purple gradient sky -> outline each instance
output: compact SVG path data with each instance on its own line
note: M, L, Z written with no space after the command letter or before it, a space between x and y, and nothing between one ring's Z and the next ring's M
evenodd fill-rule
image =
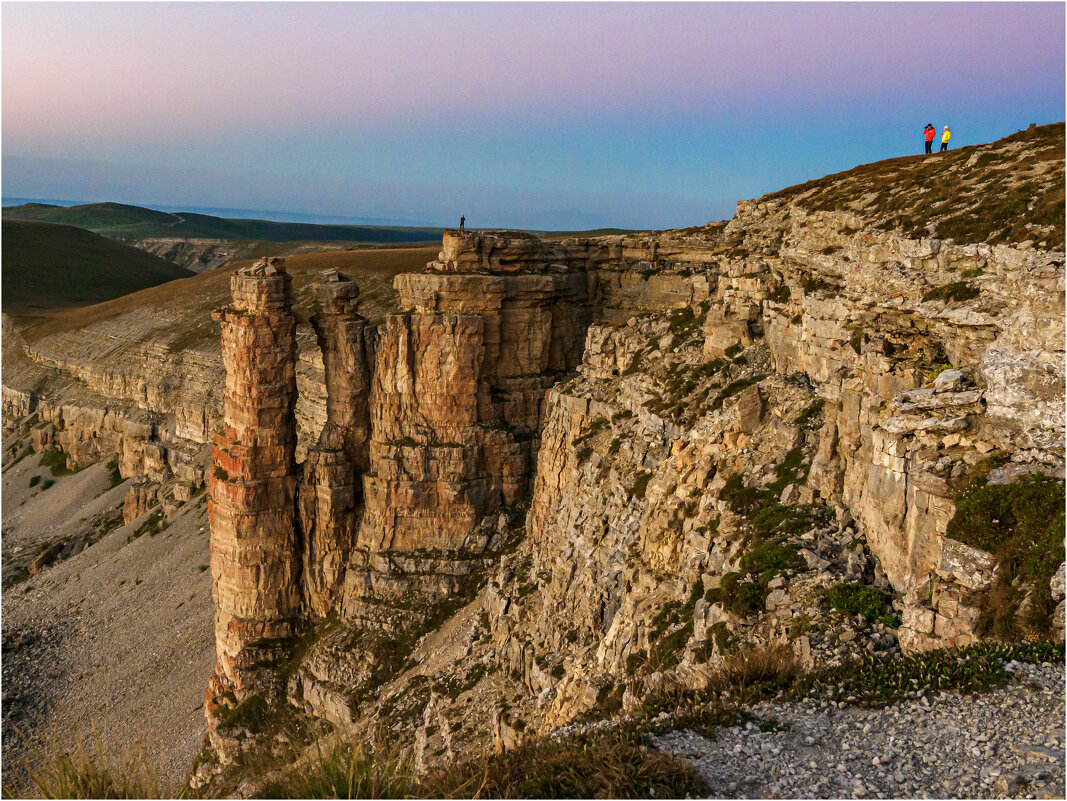
M474 225L566 228L605 225L636 227L682 226L730 216L734 201L879 158L919 152L923 124L953 125L955 146L995 139L1028 125L1064 119L1064 4L1043 4L252 4L4 3L2 9L3 195L280 210L449 224L463 212Z

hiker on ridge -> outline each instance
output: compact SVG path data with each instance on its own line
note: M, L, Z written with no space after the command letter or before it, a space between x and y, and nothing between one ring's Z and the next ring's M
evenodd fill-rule
M948 148L948 144L951 137L951 132L948 125L946 125L942 134L940 152L945 152Z
M925 154L932 154L932 144L936 131L932 123L928 123L924 129L925 145Z
M465 227L465 215L461 215L459 227L461 231L463 231Z

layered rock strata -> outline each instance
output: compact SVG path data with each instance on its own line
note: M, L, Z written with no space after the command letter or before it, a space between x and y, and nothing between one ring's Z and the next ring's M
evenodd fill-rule
M418 606L458 593L468 574L484 565L483 554L503 544L496 530L482 526L491 514L524 498L536 456L544 392L562 372L575 368L588 315L586 273L555 260L560 252L524 235L464 235L446 234L443 253L428 273L397 276L396 285L405 314L388 316L378 335L370 399L371 436L368 469L363 477L364 503L353 564L346 577L344 615L377 626L394 610L418 616Z
M308 450L299 497L303 552L303 591L306 608L310 615L321 617L337 610L340 604L345 572L353 543L360 497L359 483L368 461L370 365L373 360L373 341L364 318L358 315L358 288L354 281L334 271L327 271L315 289L319 310L312 318L323 360L327 399L327 421L316 444Z
M272 666L285 651L286 639L295 632L301 611L300 575L301 557L295 522L295 423L294 419L296 346L290 282L281 259L268 259L232 275L233 304L214 313L222 328L222 349L226 372L223 429L213 444L214 467L209 482L209 514L211 529L211 559L216 615L217 662L205 700L208 719L223 696L239 702L254 693L272 694L277 687Z

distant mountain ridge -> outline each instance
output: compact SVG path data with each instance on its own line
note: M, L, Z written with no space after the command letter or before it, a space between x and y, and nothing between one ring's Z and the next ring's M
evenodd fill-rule
M126 204L105 202L69 206L35 203L3 207L3 218L59 223L89 230L110 237L124 240L158 238L253 240L273 242L332 241L379 243L408 243L438 240L445 228L374 225L342 225L284 222L254 219L234 219L190 212L167 212Z
M203 206L184 204L180 205L157 203L124 203L130 205L172 213L185 212L232 219L252 219L282 222L305 223L327 225L357 225L426 228L434 228L434 223L423 220L339 214L327 214L258 208ZM35 204L69 207L106 202L98 200L11 196L1 196L0 206L7 207Z

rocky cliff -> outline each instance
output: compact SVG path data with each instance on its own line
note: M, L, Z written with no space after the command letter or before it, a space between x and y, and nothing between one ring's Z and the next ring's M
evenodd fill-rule
M360 283L334 271L317 277L302 351L283 264L267 263L233 279L233 303L221 311L227 389L211 474L213 559L219 662L206 705L216 756L200 765L195 782L221 781L242 751L281 747L271 727L249 722L259 703L313 724L392 731L424 767L495 745L506 749L532 733L627 711L668 688L700 688L728 654L787 646L809 670L873 652L884 657L993 637L1063 637L1064 293L1062 124L935 159L897 159L741 203L732 221L685 230L548 242L512 232L449 232L425 271L396 275L397 309L375 326L360 315ZM94 454L115 446L104 419L65 439L66 423L33 434L73 453L95 438ZM39 396L5 386L5 410L14 418L45 408ZM901 200L922 189L922 225ZM18 368L31 377L47 358L33 355ZM321 372L300 381L303 360L321 361ZM300 413L307 389L317 393L316 413Z

